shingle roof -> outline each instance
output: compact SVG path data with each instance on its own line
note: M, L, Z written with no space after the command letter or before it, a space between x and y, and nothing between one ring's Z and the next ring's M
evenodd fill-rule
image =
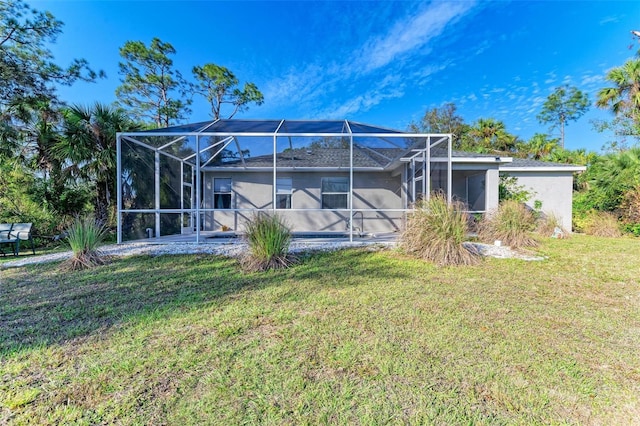
M549 162L541 161L537 160L517 158L513 158L513 162L503 164L499 167L504 168L569 168L581 168L585 166L573 164L569 164Z
M309 149L293 149L278 153L276 159L278 167L299 167L318 168L349 167L350 161L350 150L343 148L311 148ZM380 168L386 166L406 152L406 150L397 148L362 148L354 147L353 154L353 166L359 168ZM273 167L273 155L265 155L261 156L244 158L244 165L240 159L236 159L223 163L224 167L264 167Z
M298 148L286 150L276 156L277 167L320 168L349 167L349 148ZM400 148L365 148L354 145L353 156L353 166L357 168L386 168L396 164L399 159L408 154L408 150ZM501 160L500 169L528 168L533 169L545 168L564 169L582 169L582 166L570 164L554 163L528 159L506 157L493 154L488 154L460 151L452 151L453 160L466 158L487 159L487 162L492 162L496 159ZM213 167L230 167L234 168L251 167L273 167L273 155L263 155L254 157L244 157L244 164L241 159L235 158ZM446 150L433 149L430 157L446 156Z

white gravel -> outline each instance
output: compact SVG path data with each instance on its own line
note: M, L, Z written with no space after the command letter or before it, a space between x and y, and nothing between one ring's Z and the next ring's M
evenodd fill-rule
M106 255L115 256L149 255L153 256L177 254L212 254L238 257L247 251L247 244L241 241L225 242L199 244L193 243L168 243L164 244L152 243L127 243L119 245L115 244L101 247L100 251ZM359 247L368 246L372 248L380 248L393 247L397 244L393 242L365 241L348 242L342 241L323 242L293 241L290 246L290 253L297 253L307 251L328 251L351 247ZM498 258L516 258L531 261L543 260L543 257L515 251L505 246L498 246L472 242L464 243L477 250L481 255ZM22 257L14 261L10 261L0 264L0 269L18 267L31 264L61 261L71 257L72 251L57 253Z
M465 242L463 244L472 250L476 250L482 255L487 257L502 258L515 258L528 261L537 261L544 260L544 257L538 256L522 251L516 251L507 246L500 246L481 243L473 242Z
M248 250L247 243L240 241L227 242L207 243L200 244L192 243L168 243L164 244L152 243L132 243L116 244L104 246L99 249L101 253L111 256L118 256L149 255L153 256L177 254L212 254L238 257ZM290 253L297 253L307 251L327 251L350 247L360 247L364 246L379 247L395 246L394 242L376 242L372 241L352 242L337 241L327 242L295 242L290 243ZM10 261L0 264L0 269L16 267L32 264L61 261L71 257L72 251L41 255L20 257L17 261Z

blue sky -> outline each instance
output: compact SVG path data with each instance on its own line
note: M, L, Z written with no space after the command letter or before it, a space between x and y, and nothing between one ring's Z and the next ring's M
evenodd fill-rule
M507 1L391 2L383 1L299 2L134 1L44 0L27 2L37 9L50 11L66 25L52 50L58 63L65 64L75 57L87 59L94 69L103 69L108 77L93 84L80 83L60 89L61 98L70 103L90 104L96 101L109 103L115 100L115 88L120 84L118 72L119 49L128 39L148 43L155 36L175 47L174 66L187 76L193 66L214 63L230 68L242 82L253 81L265 95L264 106L254 107L235 118L347 119L404 130L412 120L419 120L426 110L453 101L469 124L482 117L504 120L508 131L528 140L535 132L547 132L547 126L540 125L536 118L546 97L558 86L567 83L587 92L593 102L599 89L606 86L605 72L631 58L640 46L629 31L640 29L640 1ZM566 148L599 150L612 136L594 132L590 120L611 118L608 112L594 108L566 129ZM209 109L204 102L195 102L189 122L209 119Z

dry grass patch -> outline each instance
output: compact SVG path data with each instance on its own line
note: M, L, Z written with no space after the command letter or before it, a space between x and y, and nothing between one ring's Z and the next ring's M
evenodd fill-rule
M506 200L501 202L497 210L486 216L481 223L479 229L479 235L482 240L488 243L492 243L496 240L500 241L505 245L509 246L515 249L526 247L536 247L538 244L532 233L536 228L536 219L532 211L528 209L526 205L514 200Z
M467 237L469 219L462 204L456 202L448 203L446 197L442 194L434 194L427 200L422 200L417 203L415 210L408 215L406 227L400 238L400 247L409 254L421 259L430 261L440 266L449 265L470 265L477 264L479 260L479 254L463 245Z
M614 213L592 210L588 212L583 220L582 229L585 234L600 237L616 238L622 236L619 219Z

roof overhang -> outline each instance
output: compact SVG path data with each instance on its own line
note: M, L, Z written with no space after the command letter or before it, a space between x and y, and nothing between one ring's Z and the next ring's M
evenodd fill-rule
M499 164L510 163L514 160L510 157L452 157L451 160L454 163L462 163L485 164ZM413 157L404 157L399 159L399 161L404 162L410 162L413 158L417 162L423 161L423 157L419 156ZM435 162L446 162L449 160L445 157L430 157L428 161Z
M510 166L506 167L502 167L498 170L506 172L512 171L515 172L551 172L549 171L558 172L581 172L586 170L586 166L537 166L529 167L523 166L513 167Z

